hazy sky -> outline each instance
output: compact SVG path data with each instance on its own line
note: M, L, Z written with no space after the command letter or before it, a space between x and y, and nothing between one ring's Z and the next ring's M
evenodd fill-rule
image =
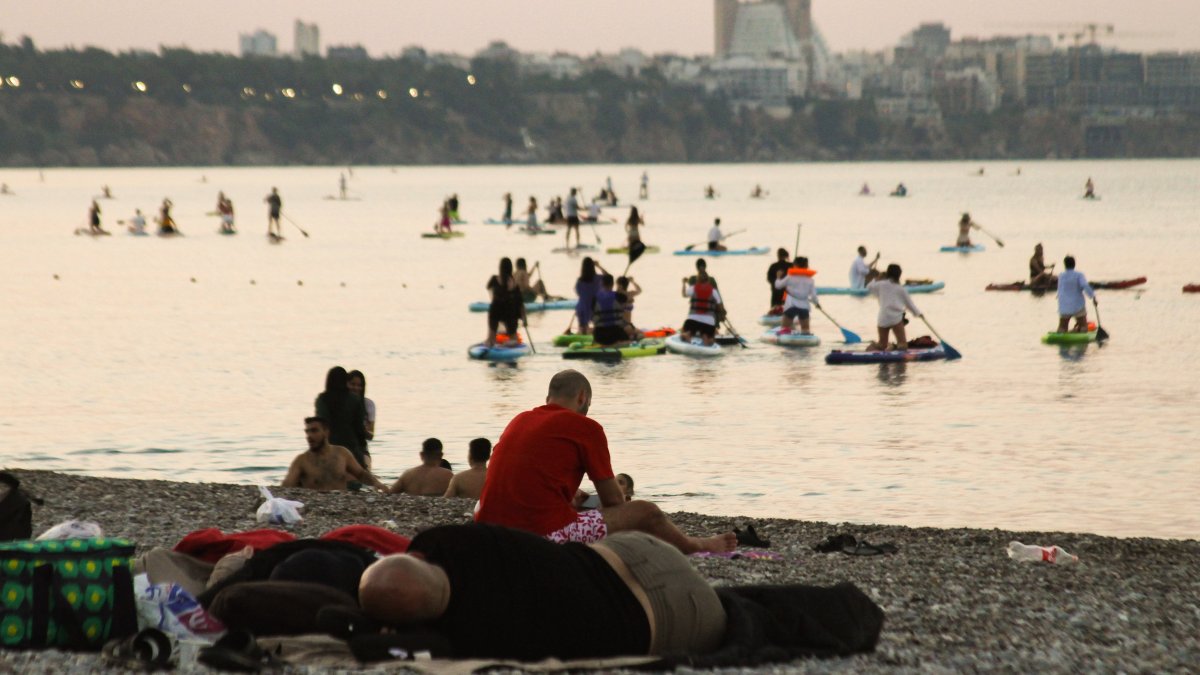
M132 48L156 50L159 45L186 46L198 51L238 51L237 34L263 28L278 35L280 50L291 50L293 21L297 18L320 25L322 46L361 43L372 55L393 54L408 44L469 55L498 38L523 51L613 52L623 47L635 47L649 53L672 52L689 55L711 53L713 41L713 3L707 0L219 0L0 0L0 31L5 42L13 43L22 35L30 35L40 48L95 45L115 52ZM1116 24L1116 33L1104 42L1135 51L1200 50L1200 0L855 0L813 0L815 19L833 51L885 48L922 21L944 21L956 37L1035 32L1055 35L1070 26L1091 22Z

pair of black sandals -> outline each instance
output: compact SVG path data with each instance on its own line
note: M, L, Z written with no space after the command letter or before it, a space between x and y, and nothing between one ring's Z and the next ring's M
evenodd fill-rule
M133 671L146 671L169 670L174 668L172 639L160 630L147 628L131 636L111 640L103 647L101 655L103 662L110 666ZM253 635L245 631L230 631L212 645L200 648L197 654L197 662L218 670L238 672L259 672L264 669L275 669L282 665L274 655L261 649Z

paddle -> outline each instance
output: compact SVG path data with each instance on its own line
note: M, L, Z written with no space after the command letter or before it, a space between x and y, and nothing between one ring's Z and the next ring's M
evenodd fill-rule
M944 340L936 330L929 322L925 316L921 315L922 320L930 330L938 339L941 343L946 353L948 360L963 358L961 354Z
M645 244L639 240L635 240L629 247L628 256L629 254L629 261L624 271L621 276L626 276L628 271L634 262L645 252L646 248Z
M595 222L589 221L593 234L596 240L597 246L603 243L596 229ZM583 188L577 188L578 194L583 195ZM578 218L578 209L576 217ZM577 242L578 240L578 234L577 236Z
M522 320L523 324L529 343L532 353L536 354L537 353L533 338L530 332L528 327L527 318L523 317Z
M1101 325L1101 320L1097 302L1094 296L1093 299L1093 304L1097 317L1097 342L1109 339L1109 334Z
M800 242L802 224L798 223L797 225L797 229L794 248L793 249L793 256L799 256L799 240Z
M991 238L997 243L999 247L1003 248L1005 246L1004 242L997 237L993 234L981 226L978 226L978 229Z
M749 348L744 339L741 337L736 329L726 316L724 320L725 325L738 342L739 346L744 349L748 349Z
M818 304L816 306L821 313L835 325L841 331L845 344L853 344L862 343L862 338L855 333L843 327Z
M746 231L746 229L741 229L722 236L719 241L722 241L731 237L735 235ZM706 239L705 241L691 244L687 245L684 250L688 251L692 251L695 247L702 244L707 245L708 241Z
M294 221L288 216L284 215L284 219L295 226L301 233L305 238L309 238L309 234Z

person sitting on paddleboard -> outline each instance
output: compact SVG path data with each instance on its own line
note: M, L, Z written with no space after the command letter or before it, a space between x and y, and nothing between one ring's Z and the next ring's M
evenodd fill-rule
M503 223L507 226L511 226L512 222L513 205L513 201L511 193L506 192L504 196L504 210L502 218Z
M497 343L497 330L500 323L504 324L507 335L514 341L518 338L519 320L525 318L524 302L521 291L514 277L513 262L507 257L500 259L498 275L493 275L489 280L486 287L491 294L491 300L488 311L488 331L486 341L487 347L494 347Z
M136 209L134 217L130 221L129 231L133 234L140 235L145 234L145 228L146 220L140 209Z
M708 242L708 251L725 251L728 249L721 242L723 238L720 228L720 218L716 218L712 227L709 231L707 236Z
M867 351L888 351L888 333L894 333L896 340L894 348L898 350L907 350L905 326L906 320L904 314L906 309L918 317L923 316L911 299L907 291L900 282L902 271L900 266L894 263L888 265L884 278L874 280L867 285L868 292L878 299L880 307L877 321L878 339L867 346Z
M540 278L536 283L531 283L531 271L527 269L527 264L525 258L518 258L516 262L516 268L513 275L521 291L524 302L536 302L540 296L545 303L553 299L547 292L544 283ZM540 269L540 263L535 263L534 270Z
M775 283L781 273L785 273L791 267L791 263L789 259L789 254L786 249L780 248L777 251L777 260L770 265L767 272L767 281L771 288L770 307L772 313L781 312L785 290L775 287Z
M682 295L690 299L689 313L680 333L681 339L685 342L690 342L695 334L702 336L704 346L710 346L714 344L717 322L717 316L723 300L712 278L708 277L703 267L698 267L700 275L691 279L683 278Z
M634 308L634 298L641 294L642 290L633 278L622 276L617 279L617 291L619 297L623 296L622 315L624 330L630 340L641 339L642 335L636 328L632 321L632 312Z
M1035 289L1046 289L1053 285L1056 279L1053 274L1053 265L1047 267L1044 261L1042 243L1035 244L1034 252L1029 262L1030 286Z
M601 211L601 205L596 201L594 200L588 204L587 215L582 219L586 222L594 224L599 222Z
M970 233L971 229L981 229L979 225L972 220L969 213L963 213L958 225L958 236L955 245L959 247L971 247Z
M867 250L864 245L857 248L858 256L852 264L850 272L850 287L857 289L866 288L868 282L873 280L882 276L875 267L880 257L878 252L873 261L868 264L866 260Z
M628 343L629 338L626 333L624 323L624 307L628 298L623 294L616 291L614 287L615 282L612 275L605 273L601 279L601 288L596 294L594 313L594 342L602 346L614 346Z
M901 182L896 187L891 194L891 196L904 197L906 196L908 191L905 185Z
M1087 333L1088 329L1085 295L1097 303L1094 291L1082 273L1075 270L1076 261L1073 256L1068 255L1064 259L1065 271L1058 277L1057 295L1059 320L1057 333L1067 333L1069 321L1075 319L1074 332Z
M799 318L802 334L810 334L810 302L819 307L815 285L813 278L815 271L808 268L808 258L799 256L794 259L794 264L787 271L779 270L774 286L785 293L781 333L791 333L794 319Z
M178 229L170 213L173 204L169 198L164 198L160 208L159 223L159 234L174 234L178 233Z

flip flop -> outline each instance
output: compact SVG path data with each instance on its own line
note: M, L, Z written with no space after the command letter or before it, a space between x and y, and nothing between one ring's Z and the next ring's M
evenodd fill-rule
M862 556L872 556L888 554L893 554L898 552L898 547L891 543L886 543L875 545L865 541L859 541L853 546L847 546L843 548L841 552L849 555Z
M147 628L131 636L111 640L104 645L101 654L102 661L109 666L138 671L151 671L171 668L170 661L172 653L172 644L170 638L162 632L153 628Z
M740 546L766 548L770 548L770 541L761 539L755 530L752 524L747 524L745 532L735 527L734 531L737 543Z
M841 551L848 547L854 548L858 542L854 536L847 534L837 534L828 536L822 541L813 546L814 551L825 553Z
M240 672L260 672L264 667L274 669L280 665L270 653L266 652L259 647L254 636L247 631L230 631L213 645L201 648L197 656L198 662L218 670Z

